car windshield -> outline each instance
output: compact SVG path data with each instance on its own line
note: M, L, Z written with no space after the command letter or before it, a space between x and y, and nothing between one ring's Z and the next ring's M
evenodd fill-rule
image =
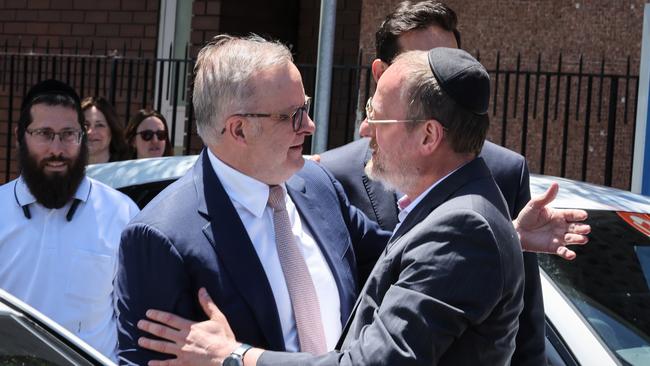
M16 366L29 365L68 365L72 364L77 365L89 365L93 364L83 358L66 345L39 326L22 317L9 312L0 312L0 365Z
M621 212L591 210L589 214L589 223L592 228L589 245L582 247L576 247L577 258L573 261L567 261L553 255L539 255L540 265L553 281L569 299L612 352L624 365L650 365L650 359L650 215Z

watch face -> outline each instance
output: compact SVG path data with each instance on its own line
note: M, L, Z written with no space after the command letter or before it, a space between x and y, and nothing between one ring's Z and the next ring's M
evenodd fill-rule
M242 360L239 356L233 355L231 355L224 359L224 360L222 364L224 366L243 366L243 364Z

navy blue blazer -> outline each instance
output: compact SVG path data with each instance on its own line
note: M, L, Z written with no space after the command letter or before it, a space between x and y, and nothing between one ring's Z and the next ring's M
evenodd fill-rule
M397 210L395 194L384 189L381 183L370 180L364 172L364 167L372 154L368 147L369 139L363 138L321 154L321 164L327 168L343 186L352 205L356 206L374 220L385 230L392 230L397 222ZM524 309L519 319L520 327L517 337L517 347L512 358L512 365L528 365L533 366L545 364L545 336L543 303L537 258L536 253L523 253L525 277ZM506 201L509 213L512 218L516 217L530 199L529 172L525 158L519 154L493 143L486 141L479 156L483 158ZM365 282L365 276L368 272L362 271L360 281Z
M118 272L115 285L118 322L118 356L121 363L146 364L147 360L168 358L168 356L138 348L137 339L144 334L136 326L138 320L145 318L145 310L152 308L171 312L186 318L198 321L206 318L198 302L197 294L200 287L206 288L228 320L238 340L272 350L285 350L280 322L271 288L253 246L235 209L217 177L204 151L193 168L183 177L164 190L136 216L123 232L120 248ZM356 278L356 263L375 262L390 235L349 204L342 188L325 169L308 160L303 169L286 182L287 191L318 244L334 276L340 296L341 322L345 324L358 293Z

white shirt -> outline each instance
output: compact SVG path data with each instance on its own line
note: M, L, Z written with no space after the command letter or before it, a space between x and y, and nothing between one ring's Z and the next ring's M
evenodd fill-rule
M32 306L73 333L109 358L116 360L117 333L113 302L113 280L116 274L117 256L121 232L128 222L139 210L132 200L125 195L95 180L85 177L74 196L81 201L70 222L65 219L73 200L60 209L48 209L38 203L20 176L15 180L0 186L0 201L3 205L0 214L0 287ZM27 204L32 218L26 218L22 208Z
M209 149L208 154L211 164L236 210L245 228L263 267L272 290L281 324L286 350L292 352L300 351L294 315L284 276L277 252L273 221L273 211L267 204L269 193L269 186L230 167L217 158ZM289 195L286 195L286 206L296 242L300 248L304 257L315 287L320 306L321 317L325 334L328 350L333 350L342 332L339 294L334 277L319 247L306 225L303 225L301 218Z

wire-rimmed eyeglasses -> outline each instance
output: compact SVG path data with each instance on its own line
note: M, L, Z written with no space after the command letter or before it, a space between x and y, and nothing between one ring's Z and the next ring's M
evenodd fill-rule
M64 129L58 132L54 132L51 128L40 128L36 129L26 129L25 132L33 137L35 143L42 145L46 145L52 143L57 135L61 143L67 145L78 145L81 141L84 133L82 130L74 129Z
M309 113L311 104L311 97L307 96L306 95L304 104L291 113L287 114L267 113L242 113L234 114L234 116L257 118L270 118L277 121L283 121L291 119L292 123L293 131L295 132L299 131L302 127L303 121L303 115Z
M373 118L374 116L374 111L372 105L372 97L369 97L367 101L365 109L366 113L366 119L369 124L390 123L416 122L423 122L428 121L425 119L405 119L401 120L393 119L378 120Z

